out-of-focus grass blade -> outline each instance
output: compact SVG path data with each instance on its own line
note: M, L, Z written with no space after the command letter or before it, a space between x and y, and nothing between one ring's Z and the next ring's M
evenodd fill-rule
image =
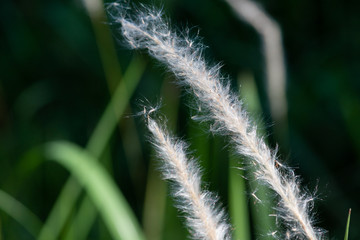
M119 119L123 113L145 69L145 65L141 60L141 59L135 56L131 62L122 80L118 85L111 100L88 142L87 149L97 160L100 157L106 146L117 124ZM49 240L56 239L63 227L65 222L74 206L77 199L80 194L81 189L73 178L70 178L66 183L62 190L39 235L39 240Z
M349 232L350 221L351 215L351 209L349 209L349 211L348 215L346 228L344 240L348 240Z
M199 116L195 115L189 117L193 118L187 126L187 138L189 142L190 151L194 151L194 154L198 160L198 162L202 169L204 169L202 179L203 182L212 182L211 177L215 175L219 171L211 171L212 167L213 167L211 161L214 157L210 155L213 153L214 148L211 148L214 140L210 138L208 133L208 129L201 124L200 121L196 121ZM177 216L177 212L168 210L167 213L175 219L172 221L174 225L179 223L179 220ZM185 231L179 232L179 234L183 234L178 239L187 235L188 233ZM165 236L168 237L171 235L171 231L169 235L169 232L170 229L165 232ZM174 202L169 202L173 204L169 206L173 209ZM166 218L170 218L167 215Z
M145 64L141 64L140 59L135 58L126 71L123 81L132 81L129 87L117 88L114 93L113 97L106 109L105 112L95 130L88 143L88 151L99 157L105 148L110 138L116 127L118 122L126 107L130 98L128 90L132 93L139 80L145 68ZM79 211L76 216L68 234L67 233L66 239L71 239L71 235L76 228L76 239L80 240L85 239L96 218L96 209L92 208L85 196L85 199L81 202ZM77 228L80 224L82 228Z
M147 181L144 203L143 218L142 220L144 228L144 232L147 240L160 240L164 238L162 238L165 219L166 205L166 200L167 194L165 181L161 179L159 175L159 171L156 171L155 168L154 157L152 157L149 167Z
M27 208L21 203L11 196L2 190L0 190L0 209L6 213L17 221L31 234L36 238L41 228L42 224L42 223L35 214L34 214Z
M109 140L116 127L119 120L128 104L131 97L145 69L145 63L141 59L135 55L129 66L126 71L122 80L119 84L114 93L111 100L106 109L88 142L87 147L88 151L92 153L96 157L100 156L103 151L108 143Z
M358 158L356 159L360 160L360 127L358 123L358 119L360 119L360 100L358 97L357 93L352 89L348 89L345 91L343 91L343 94L339 96L340 101L341 105L341 108L347 129L348 129L348 133L351 137L356 151L357 149Z
M234 239L251 240L251 234L250 225L249 212L247 202L246 186L244 178L240 175L244 172L233 166L239 166L238 160L235 156L231 155L229 157L230 162L229 181L229 205L230 217L232 221L232 225L234 228Z
M86 9L91 22L97 45L99 54L106 79L110 92L112 93L120 79L122 78L122 73L113 38L113 35L110 28L108 24L104 24L104 22L109 22L106 17L104 6L104 1L100 0L83 0L82 2Z
M253 218L254 227L256 236L263 236L263 239L272 239L273 237L268 235L271 230L275 227L275 219L268 216L272 213L272 203L269 196L270 190L266 187L260 184L255 183L254 181L250 181L250 189L251 193L254 198L254 205L250 205ZM253 75L250 73L246 73L239 75L238 79L240 86L240 93L245 102L245 103L250 114L254 117L261 114L262 112L260 101L255 81ZM264 127L261 120L258 120L258 127L260 134L266 135L260 131L265 128ZM252 173L253 169L248 169L249 177ZM261 204L258 203L258 199L261 200Z
M116 85L122 77L122 73L116 52L111 32L108 25L102 23L106 20L106 15L103 6L103 1L99 0L86 0L82 1L86 8L91 21L94 32L101 61L105 76L111 95L114 95L114 91L116 91ZM76 215L72 220L70 227L64 239L72 239L76 235L76 240L85 239L92 226L97 215L96 209L94 209L93 205L87 197L85 197ZM96 149L92 150L92 147L95 147L101 151L102 145L96 146L98 142L96 138L101 132L102 128L96 128L98 129L88 143L92 146L88 149L91 151L98 151ZM102 134L103 138L99 141L106 139L106 134ZM106 144L107 140L103 143Z
M144 239L142 232L134 215L133 214L131 209L114 182L105 170L92 156L89 152L69 142L55 142L45 145L45 156L56 161L62 165L70 171L86 190L88 194L100 213L113 238L116 239L124 239L139 240Z
M64 238L66 240L76 239L78 240L82 239L86 239L87 235L89 232L97 216L98 212L93 203L89 197L85 196L80 205L78 209L77 213L73 218L70 226Z

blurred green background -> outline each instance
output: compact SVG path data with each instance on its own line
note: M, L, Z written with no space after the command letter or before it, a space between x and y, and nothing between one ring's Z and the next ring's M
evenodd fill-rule
M193 99L174 83L174 77L145 53L129 51L123 45L115 26L111 28L97 0L83 0L16 1L4 0L0 2L0 187L0 239L33 239L42 223L49 223L49 216L70 173L68 169L55 162L46 160L46 142L57 140L66 140L85 148L100 161L124 196L142 227L148 239L184 239L187 234L169 197L164 183L160 180L155 157L147 138L147 133L141 118L133 115L141 110L141 104L148 102L155 104L161 99L164 105L161 111L168 117L168 126L190 142L194 155L198 157L204 169L204 178L208 188L218 193L225 208L231 209L244 200L242 214L250 222L248 231L252 239L266 237L267 225L256 220L262 209L251 197L251 184L237 186L248 189L245 199L231 200L229 174L241 159L236 159L230 154L226 139L207 133L208 126L191 120L198 107L192 105ZM260 39L252 27L239 20L225 2L218 0L169 0L149 2L162 7L172 23L180 28L190 26L194 35L198 32L207 47L205 54L210 63L223 62L223 73L230 75L235 92L241 84L244 88L240 90L255 118L263 122L261 128L272 146L279 142L281 157L303 178L302 185L310 192L317 190L318 198L314 207L316 214L316 225L327 230L328 239L343 239L348 209L352 207L352 214L349 239L360 239L360 101L360 2L335 0L325 1L295 0L258 1L282 27L287 73L288 129L285 136L278 137L269 109L265 85L263 52ZM87 195L83 190L61 223L54 221L55 230L50 235L57 239L112 239L108 223L95 212L92 203L76 224L76 218ZM20 208L4 196L3 192L15 198L35 214L40 222L23 216ZM27 223L21 224L3 210L7 208L17 211ZM85 223L94 216L95 221L90 223L88 229L80 229ZM110 109L109 124L104 116L105 109ZM113 113L120 118L115 128ZM33 233L23 226L30 223ZM117 96L114 107L108 103ZM123 82L128 84L120 89L116 87ZM82 237L77 236L77 229L83 232Z

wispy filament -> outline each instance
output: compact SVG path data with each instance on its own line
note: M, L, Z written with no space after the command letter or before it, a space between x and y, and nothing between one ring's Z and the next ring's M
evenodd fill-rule
M248 116L237 96L231 92L228 79L221 76L218 65L209 67L202 56L203 46L187 34L171 31L168 23L163 20L162 12L144 6L133 14L128 14L125 8L118 3L108 5L108 10L114 21L121 24L120 30L129 46L136 49L147 49L152 56L166 65L178 78L182 84L188 87L187 89L195 95L202 106L202 110L207 113L203 119L213 121L213 131L230 137L237 152L247 157L250 164L255 165L255 175L256 179L267 185L278 194L277 215L287 227L287 233L297 239L321 239L322 231L313 227L310 211L313 197L300 191L298 178L291 169L279 164L275 151L271 150L257 132L255 124L249 120Z
M209 240L223 240L230 239L229 226L226 221L224 211L216 206L217 201L217 197L209 192L201 190L201 176L199 168L194 159L187 160L186 151L186 144L182 141L172 138L153 118L147 117L147 124L148 128L152 134L152 141L157 151L158 156L163 160L162 171L164 178L172 182L172 193L177 203L177 207L186 214L186 222L191 234L194 239Z

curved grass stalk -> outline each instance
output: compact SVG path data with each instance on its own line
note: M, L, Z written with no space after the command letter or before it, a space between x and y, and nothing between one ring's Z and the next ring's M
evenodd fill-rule
M344 240L348 240L349 233L350 223L351 213L351 209L350 207L348 214L347 222L346 227L345 233Z
M106 146L114 130L128 103L131 96L135 90L145 68L144 64L139 58L134 57L127 70L122 80L118 85L111 100L88 142L87 149L96 159L100 157ZM75 180L75 179L71 177L65 184L63 188L38 237L41 240L49 240L56 239L63 227L81 192L81 188Z
M23 226L35 239L38 233L39 233L42 226L42 223L39 218L20 202L2 190L0 190L0 209L13 218Z
M231 166L237 165L239 159L235 157L230 155L229 158L230 162L229 179L229 207L230 215L234 229L234 233L235 239L247 240L251 240L251 235L249 214L249 210L247 202L246 188L245 179L240 176L239 171Z
M54 142L46 145L45 148L45 153L48 158L56 161L69 170L73 175L83 186L100 213L113 238L117 240L127 239L140 240L145 239L134 215L126 200L118 189L115 183L106 171L89 152L69 142Z
M286 74L281 30L278 24L256 3L250 0L226 0L238 16L254 28L262 39L264 52L268 95L272 115L275 121L281 123L281 128L284 129L284 124L287 124L287 112L286 89Z

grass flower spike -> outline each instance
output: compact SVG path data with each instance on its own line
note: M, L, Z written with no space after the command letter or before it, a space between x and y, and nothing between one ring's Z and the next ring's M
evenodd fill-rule
M222 77L219 65L211 66L207 65L202 55L203 45L192 39L187 32L181 33L171 30L168 23L164 20L161 12L145 6L132 12L129 8L121 3L113 3L108 6L108 12L113 21L121 25L120 30L130 48L139 49L147 49L150 55L159 60L173 72L183 85L187 86L188 91L193 93L197 98L205 113L203 119L212 121L212 131L230 137L236 152L248 158L248 164L254 165L256 179L270 187L278 195L277 216L281 223L287 227L285 232L293 239L306 239L313 240L322 238L322 231L314 227L310 211L313 201L313 197L303 193L300 189L298 178L291 169L279 164L275 151L269 148L262 137L258 135L255 124L249 120L247 112L243 109L243 105L236 95L230 91L230 86L226 78ZM159 143L156 146L163 156L170 158L185 158L179 143L171 143L170 138L163 135L158 125L150 119L149 128ZM175 178L173 169L166 176L171 179ZM167 150L172 149L172 154L166 153L163 144L167 144ZM196 177L189 182L197 181ZM179 191L180 196L184 194Z
M201 190L201 176L199 168L194 159L188 160L186 154L186 144L182 141L176 139L172 137L161 127L159 123L151 118L149 114L152 110L146 112L147 118L147 126L153 136L151 140L155 147L159 158L163 160L162 168L162 172L165 179L169 180L172 184L172 193L177 203L177 207L186 214L186 221L193 239L210 240L223 240L230 239L229 224L227 224L225 215L223 210L216 207L217 197L210 192Z

